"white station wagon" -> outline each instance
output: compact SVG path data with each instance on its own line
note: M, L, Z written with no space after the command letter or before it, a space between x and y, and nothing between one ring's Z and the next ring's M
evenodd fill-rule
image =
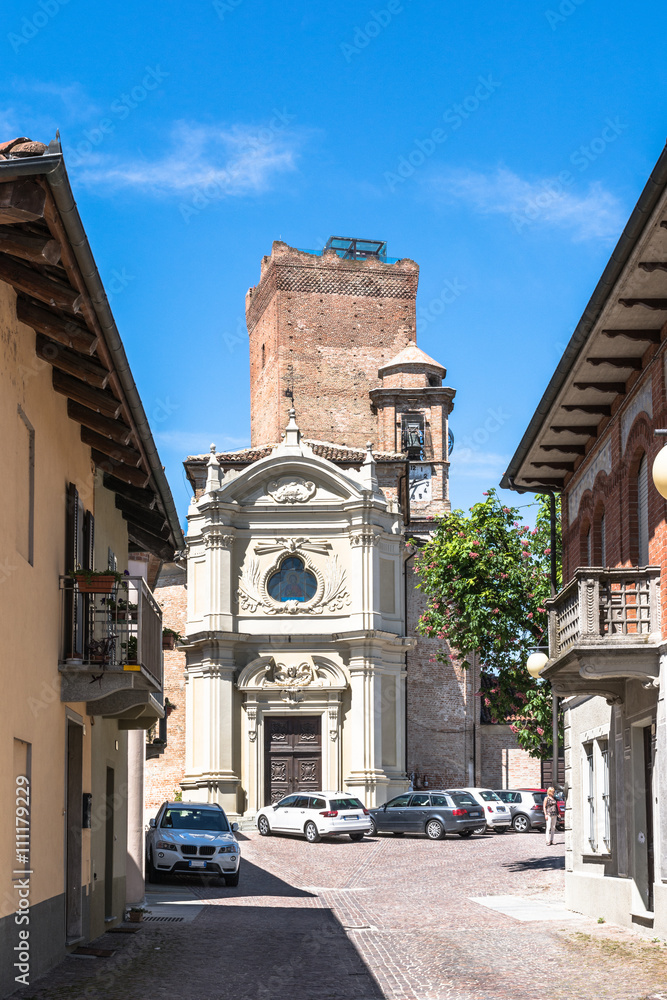
M352 841L361 841L365 834L370 833L372 827L369 812L358 799L345 792L319 791L306 794L293 794L285 797L272 806L265 806L257 814L256 821L259 832L263 837L274 833L304 834L309 843L316 843L324 836L348 835Z

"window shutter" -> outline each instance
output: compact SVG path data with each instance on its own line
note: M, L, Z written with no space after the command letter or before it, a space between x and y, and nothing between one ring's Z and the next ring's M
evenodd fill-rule
M85 559L84 568L91 570L95 568L94 563L94 517L90 511L86 511L84 518L84 552L83 554Z
M648 513L648 463L645 455L641 461L638 472L637 482L638 522L638 566L646 566L649 562Z

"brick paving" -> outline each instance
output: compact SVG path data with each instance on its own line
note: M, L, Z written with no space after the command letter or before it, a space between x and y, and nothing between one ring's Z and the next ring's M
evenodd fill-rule
M87 998L122 1000L132 997L256 1000L518 1000L637 1000L667 990L667 949L609 925L582 918L565 921L523 923L470 901L469 896L518 895L556 903L563 901L563 843L547 849L540 834L507 834L432 842L416 837L380 837L357 844L342 839L313 845L287 837L262 838L253 833L241 835L243 859L239 888L214 887L195 877L186 881L192 898L205 905L193 922L149 922L135 935L107 934L97 943L117 950L113 958L69 959L19 996L36 1000Z

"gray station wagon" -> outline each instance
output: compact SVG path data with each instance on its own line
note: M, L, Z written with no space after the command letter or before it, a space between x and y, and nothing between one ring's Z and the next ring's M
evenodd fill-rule
M535 828L540 829L545 829L545 820L542 805L545 794L533 791L505 789L495 791L502 802L506 804L510 811L512 826L515 831L523 833Z
M469 837L484 819L483 809L467 792L430 791L426 792L409 792L396 797L380 807L369 810L372 827L369 834L390 833L397 836L407 833L422 834L433 840L443 839L446 834L457 834L462 837Z

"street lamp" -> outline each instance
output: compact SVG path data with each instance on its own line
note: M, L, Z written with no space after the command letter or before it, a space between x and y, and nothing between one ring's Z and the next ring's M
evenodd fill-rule
M533 678L537 679L548 662L548 658L546 654L537 650L531 654L526 662L526 667L529 673Z
M667 445L660 450L653 463L652 472L653 481L656 488L662 497L667 498ZM655 435L667 436L667 429L655 429Z
M552 784L557 787L558 771L558 698L552 691L552 704L553 708L552 717L552 735L553 747L552 770ZM543 670L548 662L548 656L538 648L528 658L526 662L526 668L530 675L536 679L540 677Z

